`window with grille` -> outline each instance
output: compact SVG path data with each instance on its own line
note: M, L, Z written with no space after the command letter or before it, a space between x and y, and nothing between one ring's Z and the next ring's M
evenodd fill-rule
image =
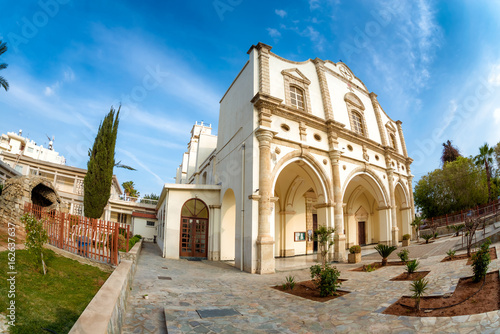
M146 226L154 227L155 226L155 222L153 221L147 221L146 224Z
M290 86L290 94L291 102L292 106L293 106L299 109L304 110L304 95L302 90L294 86Z
M361 116L357 113L356 112L352 112L351 114L353 127L353 131L359 134L364 135L363 125Z

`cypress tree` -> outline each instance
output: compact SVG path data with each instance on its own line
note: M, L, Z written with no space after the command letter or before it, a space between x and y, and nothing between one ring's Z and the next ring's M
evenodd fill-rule
M113 172L113 168L115 165L114 155L119 119L120 106L117 111L112 106L109 113L100 124L92 149L89 149L89 160L87 164L87 173L84 179L84 213L86 217L93 218L100 218L107 203L110 196Z

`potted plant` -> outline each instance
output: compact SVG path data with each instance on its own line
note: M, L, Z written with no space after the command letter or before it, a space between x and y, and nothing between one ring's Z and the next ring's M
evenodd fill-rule
M358 245L354 245L349 248L348 261L348 263L357 263L361 262L361 247Z
M403 237L402 246L404 247L408 247L410 244L410 238L411 238L410 234L404 234Z

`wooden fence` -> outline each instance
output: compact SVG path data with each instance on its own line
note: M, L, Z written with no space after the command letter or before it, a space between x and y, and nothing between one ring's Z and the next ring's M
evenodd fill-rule
M130 226L126 224L100 220L59 212L55 210L47 211L47 209L30 203L25 203L24 208L24 213L30 213L43 222L44 227L48 235L48 243L54 246L79 255L98 261L118 265L119 238L119 234L123 235L126 241L126 245L123 245L128 253L129 243Z
M500 200L496 200L494 201L468 210L464 210L450 214L429 219L426 219L424 225L421 226L421 229L429 228L429 226L433 226L438 227L451 225L460 223L464 222L466 218L474 218L490 216L498 216L500 213Z

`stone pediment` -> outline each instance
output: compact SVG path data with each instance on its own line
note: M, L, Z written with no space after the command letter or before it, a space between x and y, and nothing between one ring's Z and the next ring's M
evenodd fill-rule
M308 85L312 82L297 68L291 68L293 69L288 69L282 70L281 74L289 76L296 80L304 83L307 85Z
M361 206L356 212L355 214L356 218L360 219L364 219L368 218L368 212Z

